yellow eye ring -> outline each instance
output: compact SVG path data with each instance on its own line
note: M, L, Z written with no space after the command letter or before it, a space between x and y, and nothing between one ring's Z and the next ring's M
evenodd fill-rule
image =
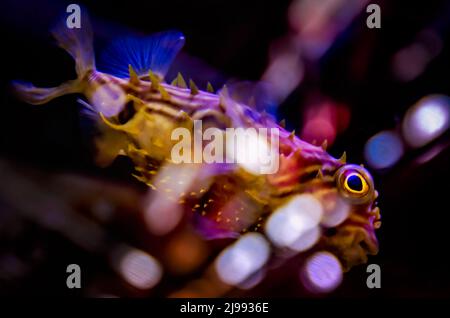
M351 172L345 177L344 181L344 185L345 189L351 193L358 194L363 194L367 193L368 189L368 185L363 176L357 172Z
M369 173L363 168L359 166L355 165L345 165L339 169L336 173L336 184L342 196L358 204L366 202L372 198L374 192L374 188L373 181Z

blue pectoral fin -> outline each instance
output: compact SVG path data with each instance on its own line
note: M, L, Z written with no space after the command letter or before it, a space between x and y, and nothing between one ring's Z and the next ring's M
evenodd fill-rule
M101 54L98 66L99 70L121 78L125 78L129 77L129 66L130 64L139 76L147 75L150 70L159 76L164 77L176 56L185 43L185 39L182 33L177 31L168 31L146 36L129 36L117 39Z

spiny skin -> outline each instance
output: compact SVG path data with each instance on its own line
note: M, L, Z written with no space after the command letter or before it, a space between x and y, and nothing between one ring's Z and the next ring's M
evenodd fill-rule
M269 117L258 114L249 107L227 98L226 92L218 95L196 89L193 95L192 88L183 88L153 80L121 79L94 71L90 76L86 95L90 96L97 86L112 83L121 87L132 104L134 115L121 122L122 113L112 118L102 118L112 131L122 133L124 142L118 149L120 153L129 156L134 162L139 173L137 178L158 191L152 183L152 179L162 162L169 159L173 143L169 136L175 127L186 127L192 129L192 119L208 119L208 124L219 128L236 127L277 127L280 133L280 169L275 174L263 175L253 175L240 168L216 175L211 186L200 195L192 198L187 195L177 198L184 205L187 212L193 212L199 224L208 228L208 233L225 233L231 236L250 231L261 231L265 222L271 213L288 201L292 196L304 193L311 193L321 202L325 209L333 210L340 194L335 178L336 171L345 165L345 158L341 160L331 157L322 147L312 145L303 141L277 124ZM380 217L379 210L374 204L377 194L373 188L365 204L351 204L350 216L333 231L324 230L321 240L316 244L316 248L329 249L339 256L345 268L368 261L366 254L377 254L378 246L374 230L380 226ZM233 202L233 206L229 207L229 202ZM105 136L109 133L105 130Z
M225 88L218 94L213 94L211 84L207 88L207 92L198 89L191 80L188 86L180 74L170 85L162 82L161 78L151 72L147 76L139 78L130 66L130 78L124 79L96 71L91 34L88 25L80 29L69 29L63 24L53 32L58 44L74 57L78 78L53 88L38 88L28 84L16 83L15 88L19 96L31 104L44 104L52 99L66 94L83 93L94 107L89 106L94 113L102 136L96 140L98 151L98 163L106 166L119 155L126 155L134 162L138 179L156 191L165 191L164 195L183 206L187 214L191 214L194 223L208 237L237 237L247 231L261 232L268 217L291 199L301 194L311 194L321 203L325 215L332 214L343 201L349 208L349 213L344 220L331 226L321 225L322 234L320 240L310 249L323 249L332 251L340 260L345 269L367 261L367 254L376 254L379 246L374 232L380 225L380 213L374 202L378 195L374 188L372 179L366 170L358 166L345 164L345 158L335 159L328 154L323 147L312 145L303 141L274 122L270 117L258 113L244 104L233 100ZM184 193L172 198L171 190L154 183L154 179L170 160L173 147L177 142L170 139L174 128L185 127L193 131L193 120L202 120L203 128L214 127L222 129L230 127L279 128L280 167L276 173L267 175L253 175L237 165L221 169L220 164L202 166L202 170L214 169L211 178L212 182L195 193ZM350 192L341 181L349 171L363 176L367 184L364 193ZM110 112L109 117L103 114L105 110ZM117 105L117 99L124 102Z

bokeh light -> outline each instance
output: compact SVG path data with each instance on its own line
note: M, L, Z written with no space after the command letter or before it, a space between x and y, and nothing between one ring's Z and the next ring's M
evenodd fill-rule
M337 134L343 131L348 127L350 120L350 111L346 105L336 103L328 99L325 99L318 102L312 102L307 109L304 115L303 128L301 134L301 138L307 142L311 142L315 141L321 143L327 139L328 145L334 144Z
M296 34L300 43L301 43L304 55L311 59L319 59L327 50L341 31L353 20L355 16L363 10L368 0L351 1L341 0L329 0L325 1L305 0L296 0L291 3L288 13L288 20L292 29Z
M322 217L321 224L322 225L329 228L337 226L346 220L350 212L350 207L349 203L338 194L336 193L328 193L328 197L324 199L323 208L324 206L324 212Z
M405 82L413 80L425 71L428 64L441 52L443 45L442 39L440 37L437 32L431 29L426 29L419 33L419 34L413 43L403 48L395 54L392 60L392 70L397 79Z
M208 254L207 243L199 236L186 230L182 232L175 234L170 240L166 248L164 260L168 269L173 273L179 275L185 274L195 270L204 261Z
M279 153L277 149L276 138L275 134L278 132L274 129L267 129L267 134L261 133L255 129L250 131L250 129L241 134L237 129L234 138L232 134L226 136L227 152L227 160L238 163L243 168L249 172L258 175L258 174L271 173L278 167Z
M294 40L290 38L285 39L279 40L279 42L272 45L269 64L262 77L262 80L271 84L271 87L280 103L302 82L304 75L304 65L302 61L299 57L301 53Z
M144 219L149 230L152 234L159 235L164 235L173 230L179 223L183 215L183 209L179 201L182 194L188 192L193 182L197 176L199 169L199 165L177 165L167 165L159 171L152 181L156 190L149 190L144 203Z
M315 118L306 122L303 128L302 133L302 139L307 140L305 141L311 142L315 141L321 143L325 140L330 144L334 142L336 135L336 131L332 124L329 120L322 118Z
M307 260L301 272L301 278L305 287L310 291L314 293L320 293L329 292L338 287L341 282L343 277L343 273L341 265L338 259L332 254L328 252L317 252Z
M113 261L115 265L114 267L125 281L136 288L141 289L149 289L153 287L161 280L162 274L162 267L156 259L144 251L130 247L121 246L115 255Z
M400 137L396 132L392 131L383 131L370 138L367 142L365 146L364 152L365 158L368 163L372 168L379 169L387 168L392 166L400 159L403 154L404 150L403 143Z
M268 220L265 226L265 230L267 235L274 244L280 247L286 247L298 251L306 250L316 242L320 234L317 228L323 213L323 209L321 203L312 195L306 194L296 196L284 205L277 209Z
M261 234L257 233L248 233L240 238L232 245L226 248L218 257L215 263L215 266L217 273L222 281L230 285L237 285L242 283L252 275L262 268L269 258L270 250L269 244Z
M441 135L441 134L449 128L450 106L449 97L442 95L431 95L420 100L411 108L407 112L403 120L402 127L403 136L410 146L416 148L421 147L429 143Z
M93 92L92 101L95 110L102 113L107 117L115 116L123 109L126 103L126 95L124 91L117 85L113 84L105 84L100 86Z

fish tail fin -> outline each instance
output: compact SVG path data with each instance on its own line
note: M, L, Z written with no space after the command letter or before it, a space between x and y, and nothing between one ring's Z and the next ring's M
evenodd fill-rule
M36 105L44 104L57 97L68 94L77 93L82 93L84 89L87 74L91 72L95 71L95 59L93 45L93 34L91 24L85 10L81 9L81 20L80 28L69 28L65 19L61 19L52 30L52 34L56 40L58 45L69 53L74 58L77 76L77 79L68 81L56 87L46 88L42 88L36 87L30 83L17 81L13 82L13 90L21 99L28 103Z
M52 30L52 34L56 40L58 45L69 53L75 61L76 65L76 71L79 78L83 77L87 72L95 70L95 58L93 46L93 33L90 21L85 9L81 8L80 27L69 28L65 19L60 20Z
M12 87L15 94L22 100L27 103L35 105L39 105L47 103L53 99L67 94L78 93L82 92L82 85L79 79L66 82L56 87L46 88L37 87L28 82L15 81L12 83Z

